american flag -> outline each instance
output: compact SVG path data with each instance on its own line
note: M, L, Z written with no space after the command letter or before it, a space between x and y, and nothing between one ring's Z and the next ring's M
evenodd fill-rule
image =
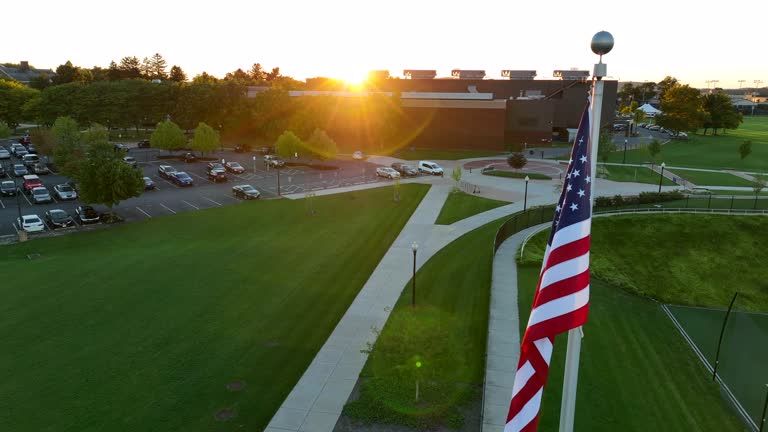
M536 431L543 390L547 380L555 336L584 324L587 318L589 303L589 260L591 217L590 187L592 180L589 142L590 130L589 102L587 103L578 128L562 190L556 209L530 316L522 343L519 363L514 382L512 398L504 432Z

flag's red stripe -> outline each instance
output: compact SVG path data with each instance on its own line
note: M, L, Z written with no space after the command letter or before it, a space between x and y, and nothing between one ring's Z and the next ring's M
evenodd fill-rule
M539 390L543 388L544 383L537 379L537 375L535 373L522 389L512 398L511 405L513 408L508 414L507 423L513 419L515 415L521 411L525 405Z
M582 325L585 323L588 315L589 303L582 307L571 312L542 322L528 327L525 334L525 338L529 338L532 340L537 340L546 337L550 335L562 333Z
M588 235L579 239L561 246L551 251L548 257L545 269L545 271L551 267L561 263L581 256L589 252L590 244L590 236Z
M531 422L522 429L521 428L521 432L536 432L539 418L539 414L538 413Z
M588 269L583 272L572 277L564 279L549 285L543 290L542 290L537 298L538 303L534 305L534 309L539 306L547 303L551 301L580 291L590 283L590 270Z

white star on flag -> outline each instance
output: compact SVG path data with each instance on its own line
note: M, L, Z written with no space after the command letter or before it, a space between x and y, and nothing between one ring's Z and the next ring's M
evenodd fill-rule
M567 185L567 191L571 191L572 189L572 187L570 183Z
M587 159L587 157L586 156L582 156L580 159L580 160L582 163L586 163Z
M580 171L578 170L574 170L573 174L576 178L577 177L580 175Z
M556 212L559 212L561 210L561 206L558 204L556 207Z
M583 197L585 195L585 191L580 189L577 193L579 196L579 197Z
M578 209L578 205L576 203L572 203L570 207L572 211L576 211Z
M587 182L585 183L590 183L591 181L591 180L590 176L587 176L585 180Z

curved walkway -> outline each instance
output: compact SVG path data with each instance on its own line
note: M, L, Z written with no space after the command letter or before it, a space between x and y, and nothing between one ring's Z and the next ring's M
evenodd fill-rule
M446 179L431 179L433 185L382 259L312 362L271 420L266 432L305 431L332 431L367 359L367 354L360 352L376 340L377 335L372 329L382 329L392 309L411 276L412 254L411 245L415 240L419 245L417 256L417 270L437 252L462 235L489 222L522 209L522 203L503 206L471 217L447 226L434 223L453 185L453 181Z

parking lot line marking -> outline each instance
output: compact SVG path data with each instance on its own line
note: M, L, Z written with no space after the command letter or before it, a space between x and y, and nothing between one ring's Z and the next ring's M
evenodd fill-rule
M202 197L205 199L219 206L222 206L222 204L215 201L206 197Z
M190 174L200 179L210 181L208 182L214 183L216 183L206 177L203 177L196 174L192 172L188 172L188 174Z
M5 206L2 200L0 200L0 205L1 205L4 210L5 208Z
M194 208L199 210L200 208L184 200L182 200L182 202Z
M16 223L12 223L12 225L17 234L18 234L19 231L16 225Z
M22 193L23 194L21 194L28 203L31 207L32 205L32 204L26 196L26 195Z
M54 202L58 203L58 202L53 194L51 194L51 197Z
M160 203L158 204L167 210L174 214L178 213L173 210L164 205L165 204Z
M138 206L134 207L149 218L151 218L153 217L139 207Z

